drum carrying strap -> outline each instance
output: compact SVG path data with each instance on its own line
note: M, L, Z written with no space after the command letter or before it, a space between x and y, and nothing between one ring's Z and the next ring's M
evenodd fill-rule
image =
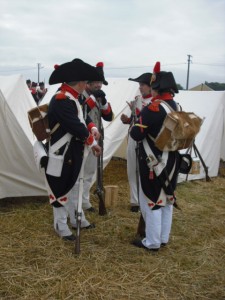
M153 178L153 170L158 178L159 174L160 175L165 167L165 163L162 163L162 161L167 161L168 157L168 152L163 152L163 156L160 162L155 156L146 139L144 139L143 142L143 146L147 156L146 159L147 164L150 170L150 179Z
M55 152L59 149L64 145L69 142L70 142L70 141L72 137L73 136L69 133L66 133L64 136L55 143L52 146L50 143L49 151L50 153L54 153Z
M67 133L58 141L51 146L51 144L49 147L48 159L48 163L46 171L46 174L56 177L60 177L62 172L64 161L64 157L69 146L72 135L68 133ZM61 155L55 154L56 151L60 149L63 145L67 145L66 146L62 154ZM50 144L50 140L49 143Z
M160 102L160 104L164 109L167 115L168 114L171 112L174 112L175 111L170 105L165 102L167 101L160 100L156 100L156 102ZM149 134L148 133L149 138L154 142L155 142L155 138L154 138ZM181 109L178 103L176 103L177 109L177 111L181 110Z

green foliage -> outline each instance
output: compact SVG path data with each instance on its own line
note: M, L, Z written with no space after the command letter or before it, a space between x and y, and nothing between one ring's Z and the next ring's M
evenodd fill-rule
M225 90L225 83L211 82L209 82L205 81L205 84L212 89L216 91L221 91Z
M184 90L184 88L179 84L177 84L178 91L179 90Z

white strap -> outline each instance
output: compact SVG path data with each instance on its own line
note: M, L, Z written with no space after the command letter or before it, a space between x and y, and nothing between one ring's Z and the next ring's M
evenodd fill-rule
M156 176L159 176L163 171L166 165L166 161L167 163L169 153L166 151L163 152L160 160L156 158L146 139L144 139L143 142L143 146L147 156L146 160L147 162L147 164L150 169L154 169Z
M49 150L50 153L53 153L59 149L65 144L71 140L72 136L70 133L65 134L61 139L60 139L55 143L52 145L50 145Z
M60 124L61 123L57 123L50 132L50 136L51 135L59 128Z
M155 160L157 163L158 161L155 156L150 147L146 139L147 138L145 138L142 143L143 143L143 146L146 153L148 157L151 156L153 160Z
M165 101L159 99L159 100L154 101L156 102L160 102L160 104L164 109L166 113L167 114L171 112L172 112L176 111ZM155 142L155 138L154 138L149 134L148 133L149 138L154 142Z

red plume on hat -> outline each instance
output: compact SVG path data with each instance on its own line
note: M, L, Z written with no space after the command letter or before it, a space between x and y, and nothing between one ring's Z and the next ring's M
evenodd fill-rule
M160 72L160 66L161 68L160 63L161 62L156 62L154 67L153 70L153 74L151 78L150 84L151 86L151 83L155 81L156 79L156 74Z
M99 62L96 64L96 68L101 77L102 77L102 81L104 85L108 85L108 82L105 80L103 68L104 67L104 63L103 62Z
M169 91L173 93L178 93L178 89L173 75L172 72L161 71L160 68L160 62L156 62L155 67L154 65L153 73L151 81L151 85L152 89L155 89L161 92L161 93L165 91Z
M154 65L153 73L159 73L160 71L160 62L156 62L155 67Z
M104 67L104 63L102 62L98 62L96 65L96 67L102 67L103 68Z
M154 69L153 67L153 72L152 77L150 82L150 86L156 79L156 74L160 72L160 63L158 60L155 64Z

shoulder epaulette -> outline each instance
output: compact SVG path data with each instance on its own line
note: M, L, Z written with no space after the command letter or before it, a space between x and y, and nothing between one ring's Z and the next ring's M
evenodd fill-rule
M158 102L154 103L156 102L151 103L148 107L148 109L155 112L159 112L159 107L160 103Z
M65 94L66 93L61 92L57 94L56 93L55 99L58 100L65 100L67 98Z

